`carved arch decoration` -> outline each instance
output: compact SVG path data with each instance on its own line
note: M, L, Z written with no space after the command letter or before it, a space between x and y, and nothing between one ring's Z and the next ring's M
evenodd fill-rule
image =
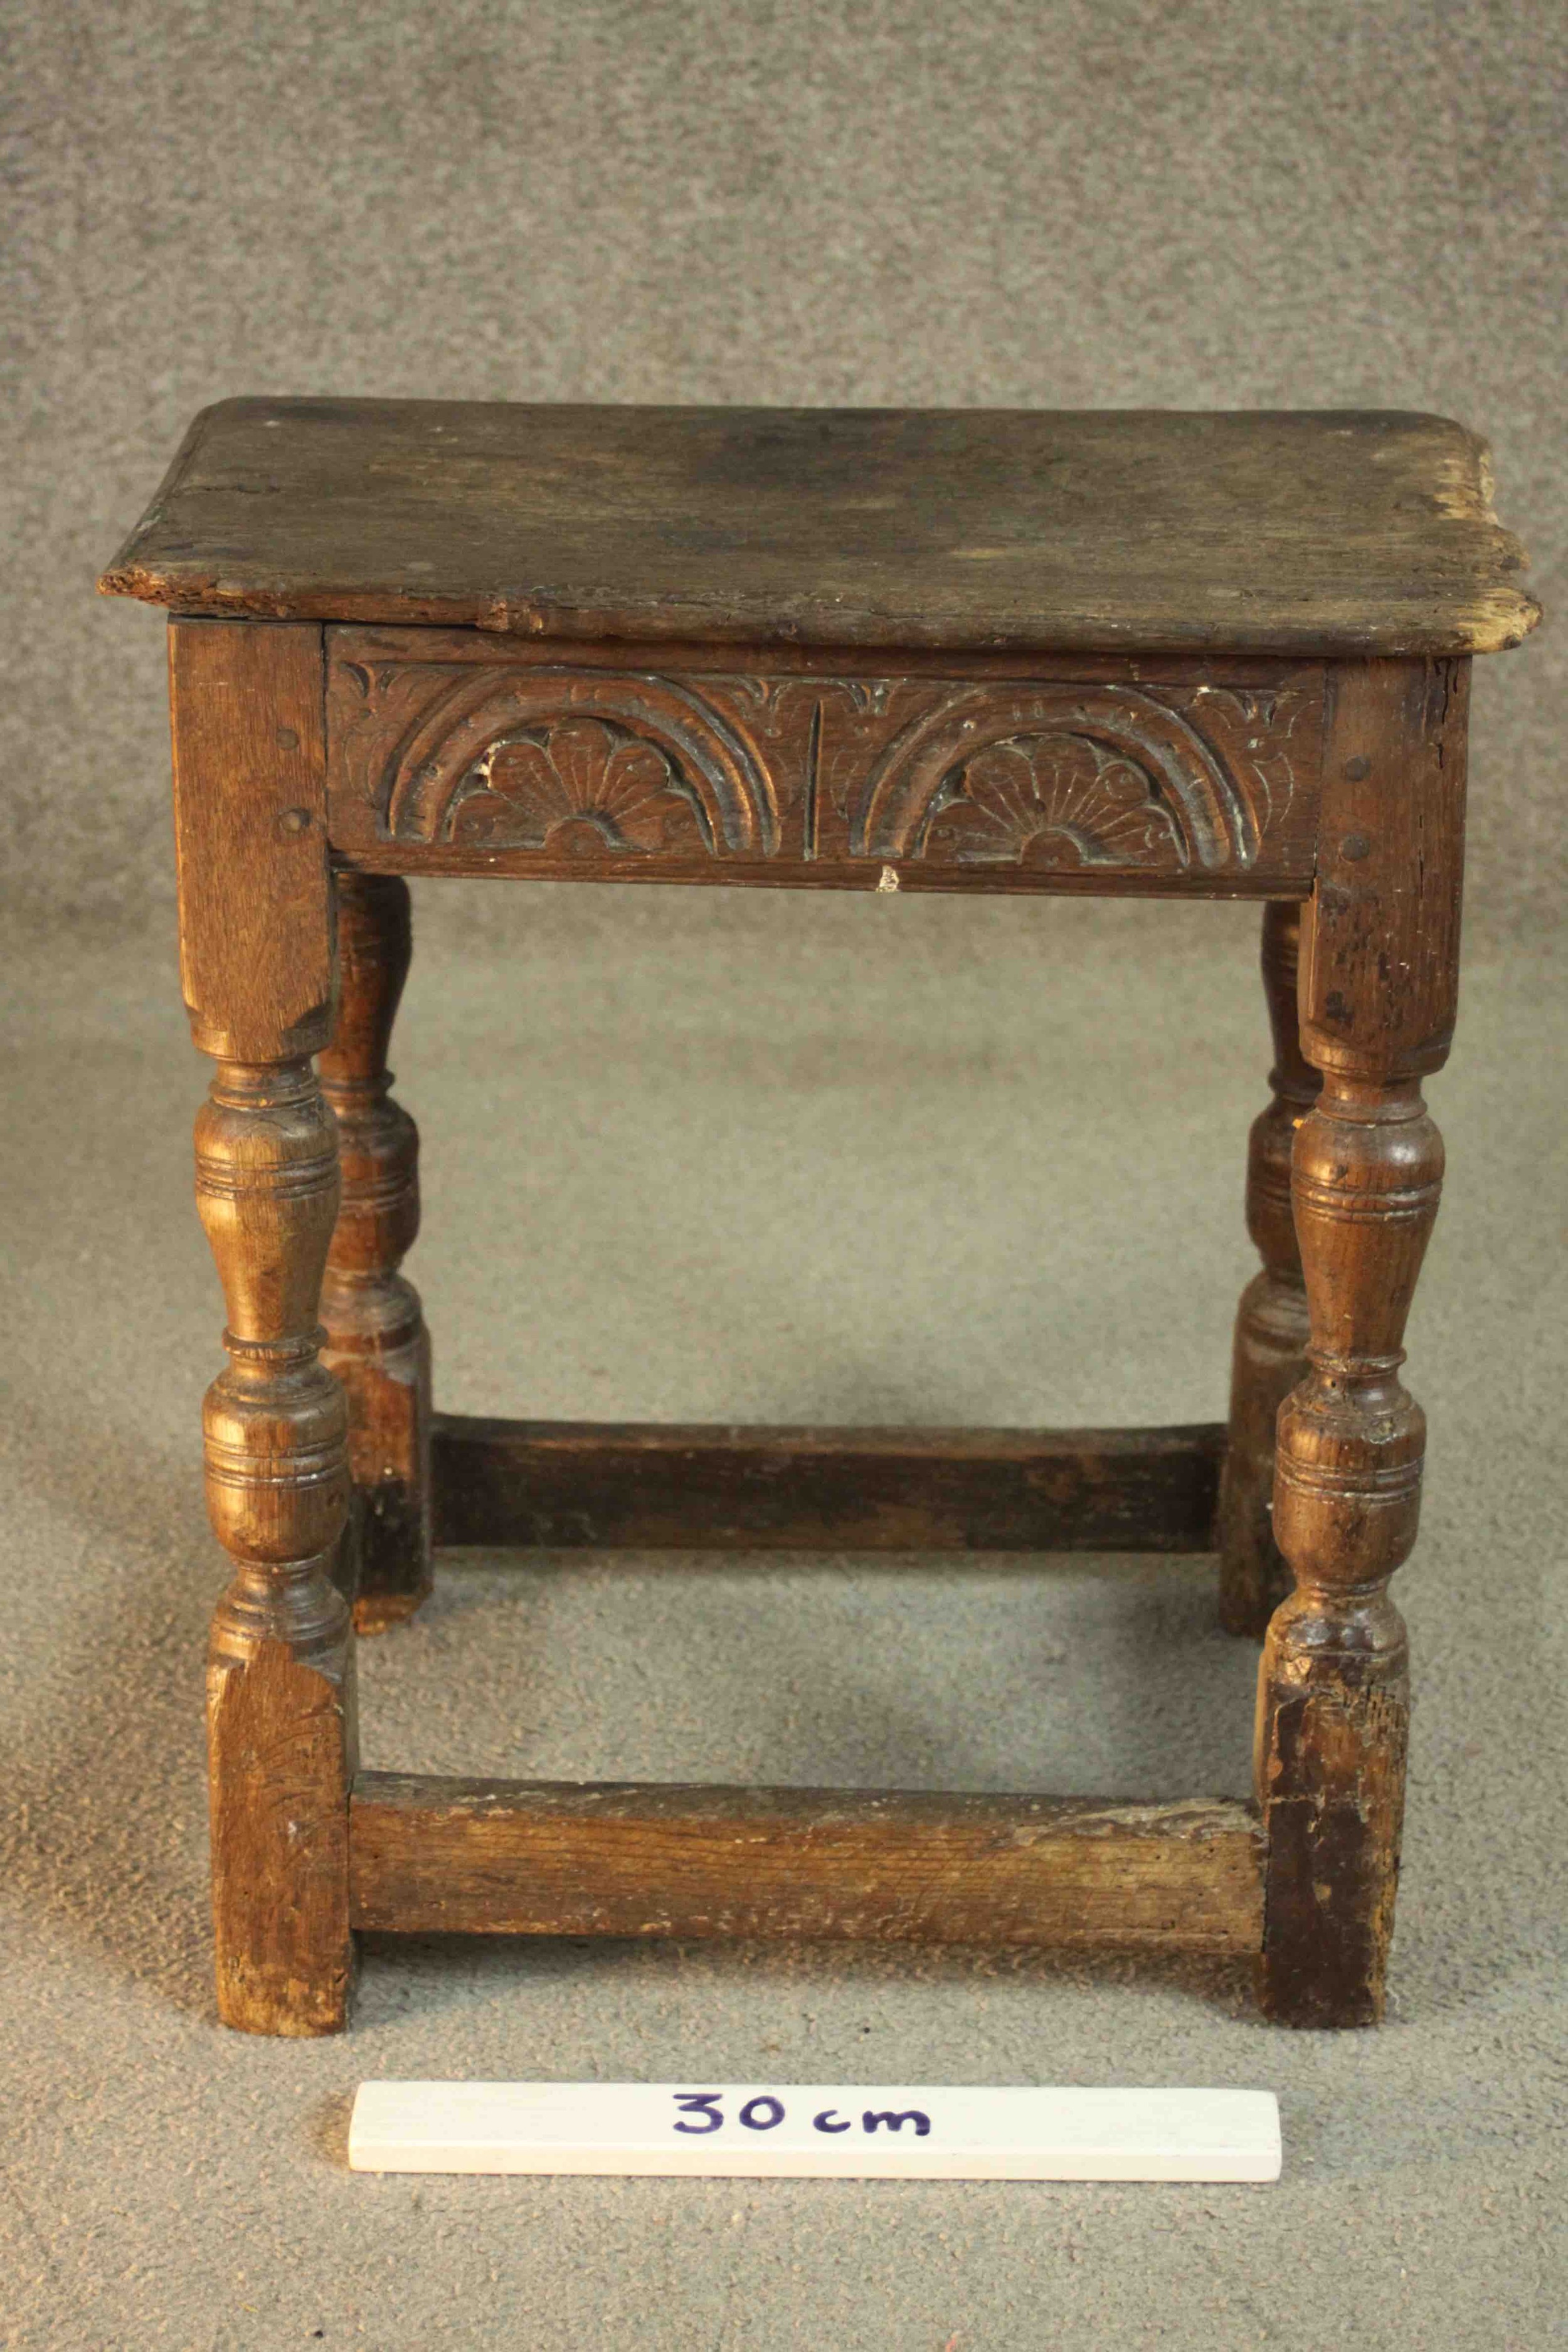
M855 802L851 830L852 854L889 860L917 858L937 864L1129 867L1176 871L1251 866L1261 837L1258 814L1226 765L1188 720L1138 688L1067 686L1005 691L982 686L952 696L908 724L874 762Z
M764 857L777 847L778 819L773 785L754 751L733 724L689 688L657 677L533 667L496 675L493 669L460 675L431 698L428 675L415 693L411 720L383 764L375 790L381 824L390 838L542 852L548 846L590 856L692 853Z

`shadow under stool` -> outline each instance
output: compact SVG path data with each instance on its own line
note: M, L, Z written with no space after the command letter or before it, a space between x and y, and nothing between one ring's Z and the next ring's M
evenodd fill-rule
M1457 424L1419 415L695 410L250 398L205 410L101 588L168 606L183 982L197 1044L218 1066L197 1124L197 1199L226 1295L228 1364L205 1400L206 1496L234 1574L214 1618L208 1704L219 2010L236 2027L310 2035L345 2024L356 1930L852 1937L1256 1954L1264 2011L1293 2024L1362 2025L1381 2015L1400 1840L1407 1707L1406 1636L1387 1585L1415 1538L1425 1423L1399 1377L1405 1318L1438 1201L1443 1150L1419 1089L1447 1055L1455 1013L1470 656L1517 644L1539 616L1491 508L1485 446ZM1228 1425L1068 1433L642 1427L475 1420L434 1413L420 1301L398 1269L418 1226L416 1128L388 1093L387 1047L410 954L408 875L883 890L1061 892L1258 899L1276 1064L1247 1159L1247 1223L1263 1262L1238 1312ZM1254 1802L1119 1803L1022 1796L507 1782L360 1772L354 1753L353 1641L416 1610L440 1544L1218 1551L1224 1623L1261 1639Z

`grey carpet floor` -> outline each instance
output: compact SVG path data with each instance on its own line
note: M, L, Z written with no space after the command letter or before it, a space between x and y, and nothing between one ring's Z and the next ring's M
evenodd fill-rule
M1409 1335L1434 1442L1419 1552L1399 1579L1418 1674L1406 1861L1389 2024L1378 2034L1287 2036L1258 2024L1240 1976L1200 1969L833 1950L374 1941L350 2036L312 2045L246 2040L216 2027L208 1988L199 1703L204 1624L223 1574L200 1503L195 1433L222 1312L189 1198L189 1124L202 1083L162 934L21 939L5 966L5 1404L1 1454L5 2202L0 2202L0 2333L23 2347L557 2347L750 2352L787 2346L1009 2352L1048 2347L1544 2347L1565 2340L1563 1901L1563 973L1539 940L1474 945L1456 1062L1430 1088L1449 1147L1449 1191ZM1231 1311L1252 1263L1239 1215L1243 1142L1267 1065L1251 910L449 888L420 897L424 937L394 1059L426 1139L426 1232L410 1264L435 1330L440 1401L456 1409L613 1417L1058 1423L1202 1419L1223 1412ZM421 1619L361 1652L366 1762L409 1769L1177 1794L1245 1790L1254 1654L1215 1628L1212 1562L478 1557L452 1557ZM347 2104L364 2075L683 2077L1268 2084L1281 2095L1287 2171L1278 2189L363 2179L344 2166Z

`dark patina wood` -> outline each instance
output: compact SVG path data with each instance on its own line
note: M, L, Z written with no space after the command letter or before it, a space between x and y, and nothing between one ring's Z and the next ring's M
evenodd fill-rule
M1257 1790L1269 1843L1263 1993L1271 2015L1302 2025L1372 2023L1382 2015L1399 1861L1408 1711L1406 1631L1386 1585L1415 1543L1426 1433L1424 1413L1399 1380L1405 1320L1436 1210L1443 1171L1442 1141L1424 1106L1419 1080L1447 1059L1456 1013L1469 668L1467 663L1346 665L1334 676L1319 881L1308 919L1300 985L1301 1048L1322 1076L1321 1094L1296 1131L1291 1190L1310 1319L1307 1377L1279 1411L1273 1528L1297 1584L1268 1626L1260 1671L1257 1733Z
M1517 580L1522 554L1493 516L1485 445L1448 419L1393 412L1236 413L687 409L254 398L226 401L199 415L153 507L103 578L104 588L185 610L270 618L445 624L568 642L642 637L1012 651L1467 654L1517 643L1538 615Z
M1026 664L993 656L925 656L645 644L616 656L448 631L335 629L329 632L329 787L333 849L366 871L836 888L1098 891L1241 897L1306 895L1313 870L1326 669L1321 662L1038 656Z
M309 626L265 629L190 620L170 625L169 665L182 986L195 1045L214 1057L259 1062L310 1053L328 1041L333 979L330 920L321 630Z
M1261 1938L1261 1845L1251 1809L1222 1801L1147 1805L986 1795L459 1780L373 1773L359 1776L353 1795L352 1912L355 1926L429 1932L828 1938L1256 1954Z
M1425 1427L1399 1377L1405 1323L1437 1200L1443 1151L1419 1088L1447 1054L1456 1004L1469 656L1513 643L1536 618L1475 436L1430 416L527 409L411 403L243 400L205 413L103 588L169 604L183 979L196 1041L218 1066L197 1129L199 1203L226 1293L229 1360L205 1405L207 1502L233 1572L214 1620L208 1697L220 2014L249 2031L316 2034L345 2021L355 1930L854 1937L1256 1953L1267 2013L1297 2025L1364 2025L1382 2014L1398 1860L1408 1704L1405 1632L1387 1586L1415 1539ZM1026 1432L597 1427L431 1416L424 1320L400 1265L417 1229L416 1138L385 1063L409 952L407 874L872 888L1260 898L1275 1066L1247 1156L1247 1223L1263 1262L1238 1314L1228 1430ZM1257 1714L1256 1807L795 1790L582 1788L355 1774L353 1633L405 1615L428 1590L432 1514L437 1541L691 1549L1197 1549L1219 1536L1224 1622L1264 1636Z
M1249 1139L1246 1196L1247 1228L1264 1263L1240 1301L1234 1339L1230 1419L1219 1509L1221 1619L1229 1631L1259 1638L1290 1584L1289 1570L1273 1537L1272 1507L1276 1427L1279 1407L1305 1373L1310 1322L1291 1200L1291 1162L1296 1129L1317 1098L1321 1081L1301 1055L1298 1011L1300 908L1293 904L1273 904L1265 909L1261 961L1276 1059L1269 1076L1271 1100L1253 1124Z
M339 873L336 885L339 999L333 1042L317 1058L322 1091L337 1119L342 1197L322 1290L323 1361L343 1384L349 1402L350 1460L357 1502L354 1620L359 1633L379 1632L411 1613L431 1588L430 1351L418 1295L397 1270L418 1231L417 1135L412 1118L392 1099L385 1055L412 950L408 886L397 878Z
M767 1428L523 1423L438 1415L434 1447L436 1534L440 1544L611 1549L1010 1551L1207 1551L1212 1544L1224 1425L1115 1432Z
M213 1619L207 1678L213 1885L219 2012L226 2023L255 2032L310 2035L343 2025L352 1966L346 1883L348 1784L355 1765L353 1655L348 1611L331 1574L349 1503L344 1391L319 1360L318 1299L339 1200L337 1131L308 1058L331 1034L331 990L317 629L194 622L174 625L171 652L183 978L195 1037L218 1066L196 1126L196 1196L226 1297L229 1366L209 1388L204 1411L206 1505L233 1573Z

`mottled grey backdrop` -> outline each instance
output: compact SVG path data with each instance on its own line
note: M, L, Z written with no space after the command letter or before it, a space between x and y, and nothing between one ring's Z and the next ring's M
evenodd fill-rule
M1531 546L1538 593L1562 610L1561 422L1568 118L1552 9L1504 0L1226 5L1212 0L994 0L984 9L881 0L443 0L443 5L218 0L8 0L14 153L3 310L16 385L6 434L5 876L43 908L107 911L170 897L160 619L94 598L91 581L150 494L191 412L219 395L249 391L682 402L1414 406L1454 413L1494 439L1503 513ZM1562 666L1560 628L1483 671L1479 684L1472 908L1502 919L1558 903L1563 840L1550 717Z
M1267 2032L1238 1978L1049 1956L379 1938L346 2040L274 2043L224 2032L212 2016L199 1690L205 1622L225 1575L200 1500L198 1420L224 1312L190 1202L189 1119L204 1082L174 987L160 618L91 592L196 405L242 390L790 402L1388 403L1450 410L1495 437L1503 500L1557 609L1563 106L1546 44L1562 5L970 0L966 7L725 0L1 0L18 139L0 318L16 374L0 491L16 515L5 583L6 866L53 936L0 935L0 1318L9 1390L0 1406L0 2045L6 2053L0 2311L16 2352L1496 2352L1560 2342L1564 2254L1565 1716L1542 1701L1568 1677L1557 1195L1567 992L1540 933L1564 880L1547 723L1563 626L1479 670L1472 943L1461 1049L1433 1091L1454 1174L1411 1326L1412 1381L1434 1430L1420 1549L1395 1586L1417 1660L1409 1815L1388 2028L1377 2037ZM1254 1269L1239 1192L1268 1058L1249 908L473 885L421 886L421 944L395 1046L399 1092L423 1126L426 1223L414 1255L446 1408L572 1418L1001 1423L1205 1420L1224 1410L1232 1303ZM1207 1561L646 1558L448 1559L416 1622L362 1653L366 1762L379 1768L1182 1795L1246 1789L1254 1652L1217 1631ZM362 2075L763 2081L1256 2083L1279 2089L1289 2153L1282 2187L368 2179L343 2168L344 2116Z

